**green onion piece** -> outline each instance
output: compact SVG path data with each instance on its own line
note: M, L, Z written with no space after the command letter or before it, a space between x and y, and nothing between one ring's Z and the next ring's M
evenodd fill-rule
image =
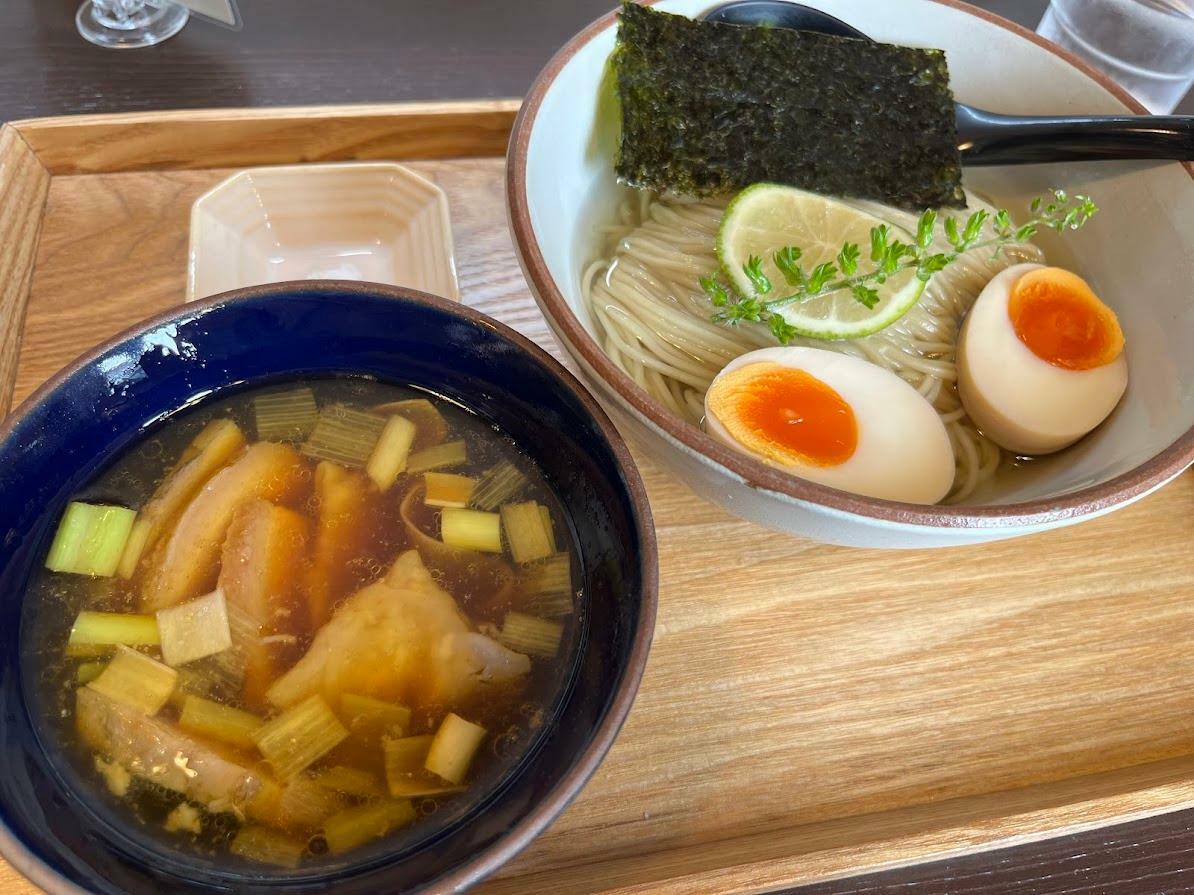
M563 631L563 623L516 612L509 612L506 616L498 638L501 643L512 650L530 655L546 658L554 657L558 651Z
M352 733L379 736L384 733L390 733L400 737L409 726L411 718L411 710L403 705L381 701L364 695L346 693L341 696L340 706L342 719L347 727Z
M349 733L319 695L313 695L269 721L251 735L261 753L271 765L278 776L284 779L294 776L319 759L347 737Z
M554 541L549 528L544 526L544 517L540 510L540 505L533 501L502 505L500 512L505 536L512 558L519 563L527 563L546 558L555 552Z
M176 670L123 645L118 647L114 657L100 675L86 686L112 700L135 708L150 716L155 715L168 701L176 686L178 674Z
M291 837L262 826L249 825L240 828L228 849L237 856L251 860L295 869L299 866L306 849L306 844Z
M467 453L466 444L462 439L433 446L411 454L407 464L406 472L410 474L416 474L428 471L461 465L467 463Z
M368 771L353 767L343 766L335 766L312 773L310 780L317 785L328 790L362 798L374 798L384 795L384 787L376 775Z
M432 741L424 765L426 770L453 784L460 784L464 779L477 749L487 734L485 728L468 721L453 713L449 713L443 720Z
M104 661L83 662L77 666L76 673L76 682L81 685L86 684L96 679L103 671L107 667L108 663Z
M158 611L156 615L161 638L161 647L163 659L168 665L177 666L228 650L232 645L232 641L226 604L223 592L218 589L210 594L182 604Z
M334 404L321 411L309 438L301 445L300 450L305 455L322 460L328 460L344 466L360 468L364 466L372 453L386 424L386 417L354 409L341 404Z
M155 646L161 643L157 619L151 615L130 614L90 611L84 610L79 613L71 629L68 644L76 646L91 645L102 645Z
M186 695L182 703L182 708L178 723L183 730L243 748L252 748L255 744L253 736L264 724L263 719L250 713L194 695Z
M400 474L405 470L412 445L417 431L414 423L402 416L391 416L386 422L366 465L366 473L383 492L389 489Z
M499 514L459 508L448 508L441 511L441 540L447 545L464 549L493 553L502 553L501 518Z
M473 493L472 504L475 508L490 511L509 501L526 487L528 483L525 475L508 461L502 461L481 476Z
M284 442L301 442L309 436L315 425L319 414L314 394L310 388L303 387L287 391L256 396L253 401L256 429L258 440Z
M447 473L427 472L424 476L424 503L428 506L443 508L463 508L467 507L476 483L475 479L465 476Z
M416 812L409 800L383 800L344 810L324 821L323 834L331 854L342 854L368 842L385 836L394 830L412 823L416 817Z
M432 734L383 740L383 745L387 780L391 781L422 772L433 738Z
M69 504L59 525L46 560L46 567L52 571L104 577L109 577L116 573L137 513L125 507L91 504L76 501Z

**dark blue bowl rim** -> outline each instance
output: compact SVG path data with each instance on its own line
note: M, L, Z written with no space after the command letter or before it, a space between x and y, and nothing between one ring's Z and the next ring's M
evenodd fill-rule
M289 293L300 291L307 295L335 299L355 296L380 297L446 312L465 323L492 331L530 357L577 400L598 427L616 459L633 512L640 548L641 601L631 652L604 715L585 748L550 793L493 844L448 873L428 884L427 895L460 892L478 883L521 852L563 812L597 770L615 740L629 712L641 682L651 644L658 600L658 554L653 519L641 476L625 442L603 409L573 374L537 344L500 321L476 309L418 290L386 284L339 280L294 280L232 290L185 304L144 319L78 356L42 384L0 423L0 448L5 444L27 414L75 374L127 340L165 324L229 304L267 299L285 300ZM0 821L0 853L22 876L53 895L93 895L67 879L27 848L6 824Z

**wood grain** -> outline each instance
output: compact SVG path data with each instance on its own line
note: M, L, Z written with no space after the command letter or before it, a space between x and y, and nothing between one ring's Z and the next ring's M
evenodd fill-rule
M17 131L8 126L0 128L0 226L0 417L8 413L15 374L27 298L32 275L39 230L51 177Z
M772 534L702 502L638 451L660 535L662 594L655 646L632 718L594 781L546 834L480 891L496 893L758 892L1137 818L1194 804L1194 657L1185 644L1194 632L1194 476L1188 475L1128 509L1071 529L983 547L895 553L828 547ZM19 399L83 349L183 297L189 202L229 172L212 169L57 176L50 180L16 379ZM462 297L556 351L520 276L506 228L500 158L413 161L411 167L442 184L451 206ZM0 892L33 892L3 866Z

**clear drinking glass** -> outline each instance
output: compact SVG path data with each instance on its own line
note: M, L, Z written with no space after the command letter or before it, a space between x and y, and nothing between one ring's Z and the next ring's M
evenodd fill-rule
M1041 35L1079 56L1123 86L1154 114L1170 113L1194 83L1194 0L1052 0L1036 31Z
M131 48L149 46L159 43L178 33L187 22L189 13L185 7L166 0L85 0L75 16L79 33L87 40L100 46L112 48Z

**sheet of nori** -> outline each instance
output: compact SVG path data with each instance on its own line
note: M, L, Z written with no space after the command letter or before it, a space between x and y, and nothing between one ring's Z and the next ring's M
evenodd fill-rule
M952 95L944 51L868 42L778 28L742 26L696 21L625 1L622 7L614 60L622 112L622 131L616 173L632 186L702 196L731 192L761 181L784 183L825 194L873 199L912 210L942 206L964 206Z

